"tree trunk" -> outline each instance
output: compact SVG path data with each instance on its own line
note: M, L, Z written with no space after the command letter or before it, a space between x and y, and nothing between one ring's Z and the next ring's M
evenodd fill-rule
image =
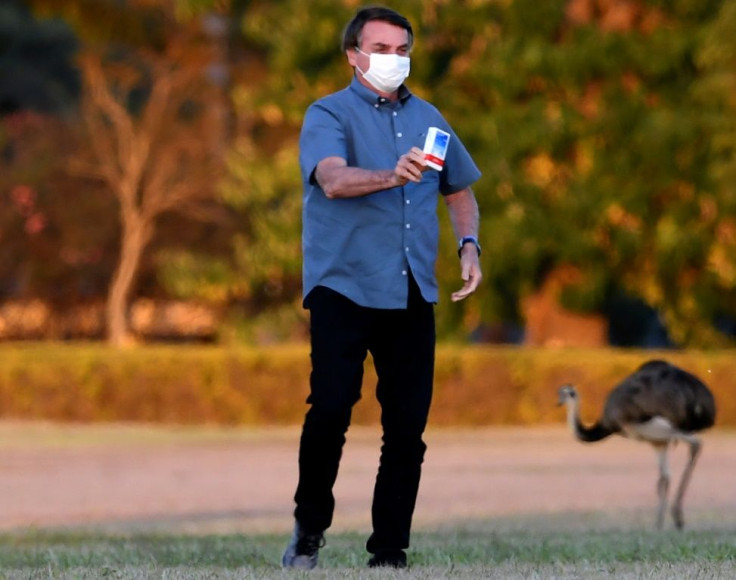
M128 216L123 219L123 234L121 242L121 249L119 261L111 283L106 307L107 327L107 342L115 346L126 346L134 343L134 338L130 330L128 310L130 296L137 274L143 252L150 239L151 226L138 216Z

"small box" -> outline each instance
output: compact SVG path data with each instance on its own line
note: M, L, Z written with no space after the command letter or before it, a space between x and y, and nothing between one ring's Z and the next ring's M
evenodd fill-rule
M444 162L449 144L450 134L436 127L430 127L428 130L423 150L425 154L425 159L428 166L438 171L443 169Z

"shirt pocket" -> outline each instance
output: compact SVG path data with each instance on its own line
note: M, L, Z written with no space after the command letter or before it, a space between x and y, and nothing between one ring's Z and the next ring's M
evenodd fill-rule
M423 150L427 134L426 128L424 131L418 133L413 137L411 145Z

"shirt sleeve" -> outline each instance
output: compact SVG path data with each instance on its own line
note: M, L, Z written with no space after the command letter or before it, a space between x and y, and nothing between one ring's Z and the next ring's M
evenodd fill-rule
M306 111L300 136L300 165L304 182L314 184L314 172L319 162L328 157L339 157L347 160L347 153L345 131L343 124L335 113L323 103L319 101L310 106Z
M462 190L470 186L480 178L481 173L474 161L462 142L449 126L447 130L452 134L450 140L443 170L439 175L440 181L440 191L442 195L448 195Z

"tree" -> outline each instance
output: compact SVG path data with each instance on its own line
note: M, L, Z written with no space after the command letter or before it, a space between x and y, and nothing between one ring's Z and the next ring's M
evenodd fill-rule
M93 158L77 163L75 167L80 174L101 180L118 199L122 234L120 256L109 290L106 307L108 341L119 346L132 341L127 318L127 308L143 253L154 234L157 218L168 212L196 213L202 210L202 203L214 196L219 152L208 137L209 120L206 99L212 89L203 73L208 60L207 51L190 36L177 31L169 34L161 51L139 49L120 56L110 54L107 59L88 52L81 61L85 82L83 117L90 142L94 144Z
M220 198L237 217L238 226L233 235L231 256L227 259L207 259L195 251L186 251L170 257L165 272L167 288L189 298L212 299L229 302L237 319L239 311L248 321L248 335L263 334L262 341L297 335L303 318L300 305L301 287L300 228L301 183L298 165L297 139L302 117L308 103L329 88L335 89L345 84L350 75L338 49L340 29L352 10L347 4L332 1L259 3L241 1L224 4L205 0L179 3L189 16L202 16L219 7L224 17L233 20L243 35L233 41L238 51L232 64L234 119L238 132L227 160L227 171ZM320 34L315 35L309 22L320 22ZM258 329L260 314L268 320L263 330Z
M717 18L703 28L703 40L697 53L697 63L703 72L692 89L694 108L698 113L711 137L712 151L708 167L709 189L701 202L701 213L709 216L710 233L703 278L709 282L709 287L700 291L697 296L699 302L710 304L710 313L723 330L736 334L736 105L734 98L736 92L736 5L731 2L723 2Z
M5 299L41 299L59 308L90 297L109 273L105 267L109 239L115 235L114 224L104 218L110 207L90 190L83 191L65 172L65 159L79 144L74 127L75 110L81 89L81 77L75 63L79 42L73 31L62 19L37 19L22 1L8 1L0 7L0 194L0 295Z
M454 55L438 95L459 96L454 106L461 113L459 130L484 151L485 189L480 197L487 251L484 264L491 286L501 289L494 303L487 300L477 318L488 322L517 308L520 298L536 291L557 268L576 268L579 281L568 285L559 297L570 310L605 314L609 298L617 290L638 297L662 313L677 344L703 344L721 340L713 331L713 310L706 260L714 222L708 175L710 147L708 134L690 94L699 73L695 58L702 27L715 18L720 2L685 1L676 3L640 0L610 3L593 0L569 0L544 3L520 0L499 13L484 5L468 33L472 39Z

